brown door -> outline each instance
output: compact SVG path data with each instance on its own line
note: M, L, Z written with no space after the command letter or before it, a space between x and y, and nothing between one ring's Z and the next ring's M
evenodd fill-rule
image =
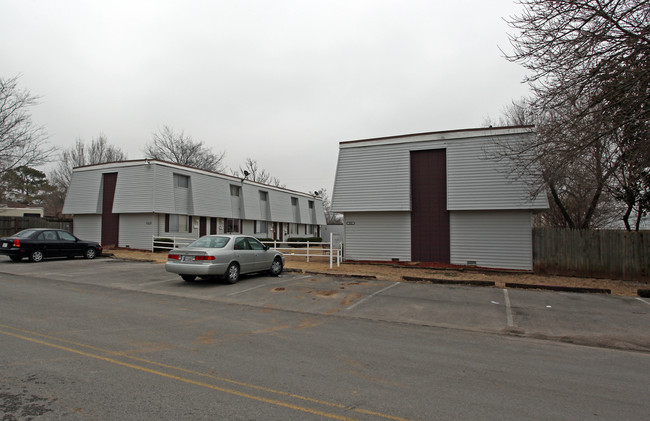
M113 213L113 206L117 177L118 173L107 173L103 175L103 194L101 234L101 242L104 247L111 246L115 246L118 244L119 228L119 214Z
M211 235L217 234L217 218L211 218L210 223L210 234L213 234Z
M207 222L206 217L200 217L199 230L199 236L205 236L207 233Z
M410 156L411 160L411 198L412 202L411 225L411 253L413 261L450 263L450 234L449 213L447 209L446 168L446 149L437 150L412 151Z

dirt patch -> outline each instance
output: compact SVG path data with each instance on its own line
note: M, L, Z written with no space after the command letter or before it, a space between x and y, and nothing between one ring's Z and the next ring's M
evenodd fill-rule
M636 296L639 289L649 289L649 283L606 279L535 275L530 273L485 271L476 269L462 268L423 268L416 265L404 266L399 266L388 264L371 264L343 263L339 268L335 265L330 270L328 261L324 259L308 262L304 257L286 256L285 269L297 272L308 272L338 276L351 275L357 277L375 278L382 281L405 282L403 277L422 278L433 278L441 280L460 281L474 281L493 282L495 288L506 288L506 283L515 284L557 286L576 288L605 289L610 290L612 295ZM167 253L163 252L154 253L143 251L116 249L106 251L121 259L150 261L164 263L167 259Z

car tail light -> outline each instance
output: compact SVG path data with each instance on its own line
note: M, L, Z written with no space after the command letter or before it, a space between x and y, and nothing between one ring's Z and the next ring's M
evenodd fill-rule
M208 261L215 260L215 256L195 256L194 260L197 261Z
M14 239L13 242L13 247L18 247L19 249L20 245L20 241L18 239Z
M179 255L175 254L169 254L168 257L168 259L173 260L178 260L180 259Z

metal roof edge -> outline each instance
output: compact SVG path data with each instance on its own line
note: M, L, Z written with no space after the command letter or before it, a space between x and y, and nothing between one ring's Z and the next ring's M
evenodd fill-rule
M450 130L400 135L348 141L343 141L339 143L339 148L347 148L369 146L393 144L428 141L439 140L448 140L492 136L509 135L534 132L535 126L511 126L497 127L477 128Z

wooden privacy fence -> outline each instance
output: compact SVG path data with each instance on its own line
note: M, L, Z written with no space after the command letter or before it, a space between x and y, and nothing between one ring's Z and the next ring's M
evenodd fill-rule
M535 228L533 234L534 269L536 273L632 280L650 280L650 231L631 232L619 230L578 230L547 228Z
M30 217L22 217L0 216L0 236L7 237L19 231L30 228L56 228L65 229L72 232L72 221L48 221L42 218Z

